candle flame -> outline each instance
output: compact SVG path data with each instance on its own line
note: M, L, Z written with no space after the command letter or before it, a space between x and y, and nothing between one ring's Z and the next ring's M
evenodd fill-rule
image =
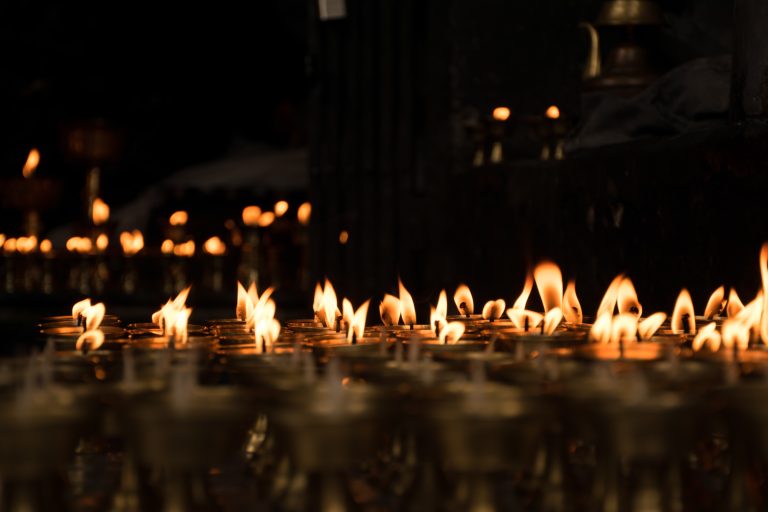
M684 287L681 291L676 302L671 319L671 329L673 333L678 334L685 332L683 322L684 324L684 318L687 314L687 322L688 326L687 331L690 334L696 334L696 323L693 304L689 292Z
M46 254L50 253L52 250L52 243L49 239L45 239L40 242L39 247L41 253Z
M720 286L712 293L707 303L704 314L704 318L708 320L720 315L725 307L726 303L724 299L725 290L724 286Z
M527 325L527 330L534 329L543 321L544 317L542 314L528 310L515 309L514 307L507 310L507 315L510 319L515 327L519 329L525 329Z
M141 231L137 229L134 230L121 232L119 239L123 252L126 256L132 256L141 251L144 247L144 239Z
M748 322L743 319L737 318L729 318L724 320L721 327L722 345L725 349L731 349L735 346L740 350L745 350L749 347L750 333L750 326Z
M95 245L99 252L104 252L108 247L109 243L109 239L107 235L102 233L97 236Z
M612 313L601 313L596 318L590 330L589 335L590 340L602 344L607 344L611 342L612 328Z
M77 253L82 254L86 254L92 252L93 244L90 238L84 237L79 237L70 237L66 242L65 246L68 251Z
M285 200L281 200L276 202L274 206L274 213L277 218L282 217L288 211L289 207L289 203Z
M173 337L176 342L182 343L186 343L188 339L187 323L192 311L191 309L185 306L191 287L187 287L180 292L173 300L170 300L152 315L152 322L159 326L163 331L164 335Z
M237 283L236 319L245 321L250 313L252 312L254 305L251 298L246 290L239 280Z
M563 313L561 309L556 307L549 310L544 316L544 334L549 335L553 334L563 318Z
M82 300L75 303L72 307L72 316L73 320L77 321L82 316L84 311L91 306L91 300L88 298Z
M367 314L369 306L370 300L366 300L356 311L354 311L350 302L344 299L344 310L348 309L352 312L350 320L348 322L348 328L347 339L348 343L353 343L355 339L359 340L363 338L365 327Z
M267 211L269 212L263 212L259 218L258 223L259 227L265 228L269 226L274 222L275 218L275 213Z
M735 289L731 288L729 294L726 311L729 318L732 318L738 315L744 308L744 306L737 293Z
M317 315L326 328L334 328L337 318L340 314L338 307L337 297L334 288L327 278L324 283L321 306L317 313Z
M512 309L519 310L524 310L533 287L533 277L529 272L526 277L524 288L520 295L513 304Z
M22 174L24 178L28 179L32 177L39 164L40 160L40 153L38 149L32 148L29 152L26 160L22 170Z
M174 245L172 251L175 256L184 257L190 257L194 256L195 252L195 244L193 240L188 240L188 241Z
M92 220L94 225L99 226L105 224L109 220L110 214L110 208L101 198L97 198L93 200L92 207Z
M401 308L401 312L403 323L406 325L415 325L417 320L415 307L413 299L411 295L405 287L401 279L398 278L399 297Z
M557 119L561 116L559 108L555 105L550 105L547 109L545 113L546 117L550 119Z
M401 307L400 300L396 297L386 293L380 304L379 310L381 319L383 324L389 326L398 325L401 313Z
M437 334L439 333L439 329L447 323L448 305L447 293L444 289L440 292L436 307L430 307L430 328L435 329Z
M17 239L15 238L8 238L4 240L3 245L3 250L6 252L11 253L16 252L17 246Z
M694 338L692 345L692 349L695 351L700 351L706 344L712 352L716 352L721 345L722 340L721 335L716 329L717 325L714 321L701 328Z
M459 341L465 330L465 326L463 322L454 321L452 322L448 322L440 329L438 338L441 344L454 344Z
M620 313L620 314L612 318L611 327L611 343L618 346L621 342L626 343L636 342L637 325L638 327L637 317L631 313Z
M226 246L224 242L217 236L212 236L204 242L203 247L204 252L215 256L219 256L224 254L226 250Z
M28 254L35 251L37 247L37 237L33 235L31 236L24 236L16 238L16 249L19 253L24 254Z
M187 224L188 220L188 214L185 210L180 210L172 213L169 218L169 224L173 226L183 226Z
M624 278L624 274L620 274L614 278L607 289L602 299L597 311L596 318L606 314L613 316L617 301L619 288Z
M308 225L311 217L312 207L310 202L303 202L299 207L297 211L297 218L299 223L304 226Z
M560 268L554 263L549 261L545 261L538 264L534 270L534 279L546 313L555 308L562 309L563 283Z
M460 315L464 315L468 317L474 313L474 304L471 292L467 285L463 284L460 284L454 294L454 302Z
M764 344L768 344L768 300L765 298L768 298L768 241L762 245L759 259L761 276L762 291L763 299L762 318L760 326L760 337Z
M242 214L242 218L243 222L246 226L253 227L257 226L260 217L262 212L258 206L251 205L253 206L247 206L243 209Z
M640 339L645 340L650 339L663 324L667 317L665 313L661 312L657 312L639 322L638 327L638 335Z
M173 241L170 239L166 239L162 242L161 247L161 252L168 255L173 254L175 245Z
M511 110L507 107L500 106L502 107L497 107L493 109L492 114L493 118L498 121L504 121L508 120L511 114Z
M631 280L625 277L619 284L617 292L617 304L619 313L629 313L635 315L636 319L642 317L642 307L638 300L637 294Z
M89 330L84 332L77 338L75 348L79 351L87 349L94 350L98 349L104 342L104 333L100 330Z
M93 350L97 349L104 343L104 334L99 328L105 315L105 305L101 303L91 305L89 301L79 313L85 318L85 325L84 332L80 335L76 341L76 350L82 350L87 347ZM85 303L83 300L77 304Z
M566 322L573 324L581 324L583 321L583 314L581 306L576 293L575 285L575 281L570 280L566 287L562 302L563 311Z
M501 318L504 314L506 306L506 302L502 299L498 299L494 301L488 301L484 306L482 312L482 317L487 320L493 321Z
M254 340L257 349L257 353L264 353L271 352L274 344L277 340L279 336L281 328L280 323L274 318L276 311L276 303L270 298L273 291L272 287L268 288L259 298L254 283L244 295L246 299L246 309L251 308L247 315L246 322L247 329L253 328L254 332ZM239 286L238 293L240 293L241 286Z

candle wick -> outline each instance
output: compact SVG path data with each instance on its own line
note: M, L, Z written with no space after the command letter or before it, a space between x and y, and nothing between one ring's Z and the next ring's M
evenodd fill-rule
M529 319L528 315L525 315L524 318L524 331L527 333L529 329Z
M351 340L352 345L356 345L357 343L357 338L356 333L353 328L352 337L352 342Z
M435 336L439 336L439 320L435 320L434 325Z
M460 309L464 311L466 318L470 318L470 314L468 308L465 301L460 304Z
M341 321L343 317L342 316L338 316L336 319L336 331L338 334L341 330Z
M414 330L414 324L412 323L410 323L410 330Z

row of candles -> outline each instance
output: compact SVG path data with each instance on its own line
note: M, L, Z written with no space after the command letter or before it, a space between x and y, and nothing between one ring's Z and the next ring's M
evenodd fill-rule
M565 283L559 267L550 261L538 264L509 309L504 299L489 300L478 308L468 287L461 284L453 295L454 313L449 315L448 293L440 292L427 322L419 323L412 297L401 281L397 295L386 294L379 303L380 325L366 326L370 300L357 306L339 297L329 281L315 288L312 318L279 323L272 289L238 286L234 317L193 324L188 287L156 311L149 322L124 325L101 304L87 299L75 304L70 315L43 319L39 328L47 348L30 359L8 360L0 375L2 399L0 464L5 500L11 510L41 510L37 489L69 460L76 439L91 436L118 440L122 476L107 495L117 510L209 510L218 500L210 483L228 460L246 464L254 488L241 489L247 500L284 510L354 510L362 508L401 510L758 510L768 497L759 480L768 458L768 417L762 404L768 395L768 244L760 252L761 291L745 305L734 290L716 289L699 317L687 291L681 291L671 315L644 310L629 277L618 275L609 286L592 321L584 315L573 281ZM528 304L535 285L544 310L535 312Z

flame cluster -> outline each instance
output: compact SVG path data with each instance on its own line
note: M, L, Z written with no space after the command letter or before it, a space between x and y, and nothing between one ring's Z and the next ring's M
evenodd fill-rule
M188 321L192 311L191 308L186 307L186 300L190 291L190 287L187 287L178 294L173 300L169 299L166 304L161 307L161 309L152 314L152 322L160 327L164 335L172 338L177 343L186 343L188 340Z
M74 304L72 310L72 316L78 325L83 325L83 333L76 339L76 350L97 350L104 342L104 333L99 329L105 315L106 309L103 303L92 304L90 299L84 299Z
M237 287L237 296L236 317L240 320L244 321L248 330L254 330L254 340L258 353L270 352L280 333L281 329L279 321L275 319L276 305L272 298L273 288L268 288L259 296L255 282L251 284L247 291L239 281Z

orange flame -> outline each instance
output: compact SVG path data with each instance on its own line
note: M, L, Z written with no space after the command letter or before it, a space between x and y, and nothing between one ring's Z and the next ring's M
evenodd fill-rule
M17 246L17 239L15 238L8 238L4 240L3 245L3 251L11 253L16 252Z
M356 311L354 311L349 322L347 337L348 343L353 343L355 339L359 340L363 337L365 328L367 314L369 306L370 300L366 300ZM344 303L347 310L347 304L349 304L348 308L352 309L352 305L345 298Z
M312 207L310 202L303 202L299 207L297 211L297 218L299 223L304 226L308 225L311 217Z
M597 311L596 318L597 318L605 314L612 316L617 302L619 288L624 278L624 274L620 274L613 279L603 297Z
M768 344L768 242L765 242L761 248L759 262L760 260L760 267L763 299L762 318L760 326L760 337L764 344Z
M226 250L226 246L222 240L217 236L212 236L204 242L203 247L204 252L212 255L219 256L224 254Z
M671 320L671 329L674 334L684 333L683 319L685 315L687 315L688 333L692 334L696 334L696 323L693 304L691 297L687 289L682 289L675 304Z
M560 116L560 112L559 108L555 105L550 105L547 109L545 113L546 117L550 119L558 119Z
M721 345L722 340L721 335L716 329L717 325L714 321L701 328L694 338L692 345L692 349L695 351L699 351L704 345L708 345L710 350L713 352L717 351Z
M103 233L100 233L96 239L96 247L99 252L102 252L106 250L109 244L109 239L107 235Z
M40 152L36 148L32 148L29 152L27 158L23 167L22 172L24 178L28 179L32 177L39 164L40 160Z
M440 330L438 338L441 344L454 344L459 341L465 330L465 326L463 322L454 321L446 323Z
M507 315L510 319L515 327L519 329L534 329L544 320L544 315L533 311L517 309L513 307L507 310Z
M276 202L274 206L274 213L277 218L282 217L288 211L289 207L289 203L285 200L281 200Z
M401 307L401 313L404 325L412 325L416 324L417 320L415 307L413 299L411 295L403 284L401 279L398 278L399 296Z
M105 224L109 220L110 214L110 209L108 205L100 198L93 199L92 210L92 218L93 224L97 226Z
M161 252L164 254L172 254L174 251L174 243L171 239L166 239L162 242L161 247Z
M612 334L612 313L602 313L597 316L590 330L589 335L589 339L597 343L605 344L610 343Z
M259 296L254 282L249 287L247 294L248 298L246 305L246 329L255 329L259 322L268 322L273 319L276 311L276 304L270 298L274 290L273 286L268 288ZM265 325L264 328L269 327Z
M253 310L254 306L251 298L246 290L238 280L237 285L236 319L245 321Z
M468 318L474 311L474 304L472 295L468 287L464 284L460 284L457 289L454 295L454 301L459 313L467 316Z
M275 219L275 212L263 212L259 218L258 225L263 228L269 227L273 223Z
M729 294L727 306L726 310L728 318L732 318L738 315L744 308L744 306L737 293L735 289L731 288Z
M166 304L152 315L152 322L161 327L165 335L173 337L175 341L182 343L186 343L188 339L188 333L187 329L188 321L192 311L191 308L187 308L185 305L191 287L187 287L180 292L173 300L168 300Z
M321 306L317 313L318 316L326 328L335 328L336 317L340 316L338 306L337 297L332 285L328 279L326 279L323 290Z
M511 114L511 110L507 107L497 107L493 109L492 114L493 118L498 121L504 121L508 120Z
M551 309L545 314L544 319L544 334L550 335L554 333L557 327L563 319L563 314L560 308L555 307Z
M84 237L70 237L66 242L66 249L70 252L75 252L81 254L86 254L92 252L93 244L90 238Z
M515 301L511 309L520 310L524 310L533 287L533 278L531 274L527 274L523 290L520 295Z
M632 313L636 318L640 318L642 314L642 307L638 300L638 298L632 281L628 278L624 278L620 282L617 293L617 304L619 313Z
M319 282L317 282L315 288L313 298L313 312L317 320L321 322L321 320L318 314L322 308L323 302L323 289Z
M720 315L726 304L724 298L725 290L724 286L721 286L715 290L710 297L707 303L704 314L705 319L710 319Z
M130 231L125 231L120 234L120 242L123 251L126 256L133 256L142 250L144 246L144 240L142 232L137 229Z
M185 210L180 210L172 213L169 219L169 224L173 226L183 226L187 224L188 220L188 214Z
M173 255L181 257L190 257L194 256L195 252L195 244L193 240L189 240L185 242L173 245Z
M243 222L246 226L253 227L257 226L260 217L262 212L260 207L251 205L253 206L246 206L242 211L242 218Z
M39 247L41 253L46 254L50 253L53 250L52 243L49 239L45 239L40 242Z
M666 313L658 312L651 315L638 323L638 335L640 339L645 340L650 339L663 324L667 317Z
M90 342L90 349L94 350L100 347L104 341L104 337L103 332L99 330L100 325L105 315L105 307L103 303L92 304L88 303L79 313L85 318L85 327L84 332L80 335L76 341L76 349L80 350L84 348L86 342ZM82 300L79 304L85 303Z
M631 313L622 313L612 318L611 331L611 343L617 345L622 342L627 343L636 341L637 325L637 317Z
M72 316L73 320L77 321L83 315L85 310L91 306L91 302L89 298L87 298L82 300L75 303L72 308Z
M545 261L538 264L534 270L534 279L546 313L554 308L562 309L563 284L561 271L554 262Z
M386 293L380 304L379 310L381 319L383 324L388 326L397 325L399 322L401 311L401 307L400 300L396 297Z
M488 301L484 306L482 312L482 317L487 320L493 321L498 319L502 317L505 311L506 306L506 302L502 299L498 299L494 301Z
M448 305L447 294L445 290L442 290L439 295L437 306L430 308L430 328L435 329L439 334L439 329L447 323L447 317Z
M735 346L740 350L745 350L749 347L750 333L750 327L748 323L740 319L732 319L730 318L723 321L721 328L722 346L727 349L731 349Z
M568 323L575 324L581 324L583 321L583 313L576 292L575 283L572 279L568 283L563 297L562 304L565 319Z
M23 236L16 239L16 249L19 253L23 254L27 254L33 252L37 247L37 237L33 235L27 237Z

